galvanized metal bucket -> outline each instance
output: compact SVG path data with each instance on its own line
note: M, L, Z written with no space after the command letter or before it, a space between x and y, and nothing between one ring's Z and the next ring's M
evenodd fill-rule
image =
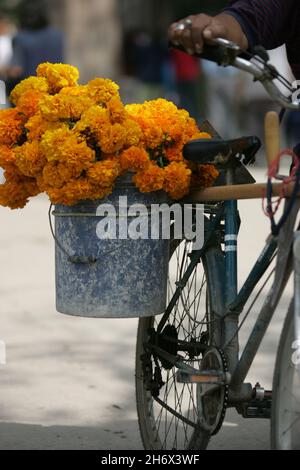
M133 219L129 215L125 216L124 207L120 207L120 196L127 199L127 205L142 204L148 208L153 204L160 204L167 201L165 194L161 192L146 194L141 193L125 179L119 179L112 195L104 199L96 201L85 201L73 206L56 205L54 213L55 217L56 263L56 305L58 312L86 317L117 318L144 317L163 313L166 306L166 299L169 255L169 240L162 239L161 233L159 239L119 239L99 239L99 223L109 220L107 215L99 215L99 205L108 204L115 208L117 216L115 220L117 228L124 232L124 216L128 227ZM150 218L149 209L142 217Z

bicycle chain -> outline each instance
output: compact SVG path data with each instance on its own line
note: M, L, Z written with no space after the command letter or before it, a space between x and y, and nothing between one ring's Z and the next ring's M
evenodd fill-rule
M224 399L223 406L220 419L218 424L216 428L211 435L216 435L220 430L223 424L225 417L228 404L229 390L229 385L225 383L224 390ZM215 348L221 356L223 369L224 369L224 373L228 373L228 366L226 357L222 349L216 348Z
M194 428L195 430L200 431L206 430L200 425L193 422L179 413L175 410L165 403L160 399L152 394L152 398L164 408L169 412L179 419L183 422ZM215 429L211 434L211 436L216 435L222 427L226 413L228 403L229 389L228 384L224 384L224 398L221 416L217 425ZM222 361L222 365L224 373L228 372L227 361L223 350L218 348L214 348L220 355Z

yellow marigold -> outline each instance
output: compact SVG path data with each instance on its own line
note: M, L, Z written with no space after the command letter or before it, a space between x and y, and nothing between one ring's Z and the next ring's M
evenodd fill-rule
M111 123L122 123L127 117L127 111L126 113L125 107L121 100L119 96L113 96L107 103L107 108L109 111Z
M120 163L122 171L130 171L139 172L145 170L149 166L150 162L149 156L147 152L142 148L133 146L121 152L120 157Z
M37 90L28 90L28 91L21 95L18 101L18 110L26 116L26 118L29 118L35 115L39 110L39 101L46 95Z
M71 96L60 94L56 94L58 95L52 96L48 95L43 97L40 101L39 106L41 112L44 118L50 121L69 120L79 120L84 111L88 108L93 105L92 100L87 96Z
M155 191L162 190L164 185L164 170L156 165L150 164L146 170L138 173L134 175L133 180L136 186L140 191L145 193Z
M41 77L30 77L20 82L13 90L10 95L10 100L13 104L17 105L20 98L22 96L29 91L35 91L39 92L43 94L47 93L49 89L46 79Z
M167 166L164 170L165 181L164 182L164 190L169 194L172 199L180 199L186 195L189 191L190 187L191 175L192 174L191 170L187 167L185 163L172 162L171 164Z
M67 139L74 137L72 133L69 129L61 128L49 130L44 133L41 140L41 148L45 155L48 161L59 161L61 158L61 149Z
M45 120L40 112L39 112L33 116L29 119L25 125L25 127L27 130L27 139L30 141L39 141L47 130L51 131L52 130L60 129L69 130L68 124L61 122L53 122Z
M212 186L214 182L217 178L219 174L218 170L212 165L206 164L207 165L198 164L194 166L193 171L192 180L191 184L198 187L202 189Z
M87 85L77 85L75 86L70 86L62 88L59 93L60 95L77 96L77 97L84 96L88 96L89 90Z
M16 158L16 164L19 169L23 175L30 177L34 177L41 172L46 162L46 160L41 150L40 146L38 142L26 142L21 146L15 147L14 151Z
M87 175L90 181L98 187L104 188L108 187L111 188L116 180L120 173L120 164L117 158L114 159L104 160L96 163L90 166L88 170Z
M141 140L142 138L142 131L138 123L131 119L126 119L122 124L126 131L126 137L125 146L128 147L133 146L137 146Z
M0 111L0 145L11 146L17 144L23 133L24 129L23 125L24 123L24 117L17 108L12 109L5 109Z
M119 86L111 80L102 78L97 78L92 80L88 84L88 89L89 95L93 100L97 104L105 104L109 102L113 97L119 97Z
M79 132L83 132L87 131L92 134L96 137L101 129L105 125L110 124L109 113L107 109L102 107L98 105L94 105L88 109L82 114L81 119L77 122L75 128L74 126L74 131Z
M58 93L62 88L75 86L77 84L79 77L79 72L77 68L73 66L65 64L57 63L59 64L53 64L48 62L39 65L37 69L37 77L45 78L47 82L49 87L50 93Z
M116 123L112 125L105 125L100 129L98 134L99 144L102 152L109 154L114 153L122 149L126 141L126 129L120 124Z
M4 184L0 185L0 205L14 209L23 208L27 203L29 198L37 195L40 191L36 184L35 180L29 178L25 178L14 181L7 180Z

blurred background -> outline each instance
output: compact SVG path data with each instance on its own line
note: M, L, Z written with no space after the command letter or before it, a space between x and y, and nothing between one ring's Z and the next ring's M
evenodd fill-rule
M120 84L122 97L125 102L137 102L164 96L187 110L199 121L207 117L223 137L232 137L242 133L255 134L262 138L262 119L265 111L274 107L259 84L254 85L249 77L231 68L224 69L173 50L168 50L166 36L169 24L190 14L205 12L215 14L227 4L227 0L0 0L0 78L6 81L8 93L20 79L33 74L37 64L46 60L54 62L67 62L79 67L83 82L97 76L110 77ZM285 49L271 53L273 62L290 78L290 72L285 55ZM297 128L300 114L293 113L285 119L288 123L287 144L293 144L293 129Z

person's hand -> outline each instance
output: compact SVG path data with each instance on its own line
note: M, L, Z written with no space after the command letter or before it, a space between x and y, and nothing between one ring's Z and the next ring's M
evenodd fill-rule
M220 37L234 42L246 49L248 46L248 41L238 21L230 15L222 14L212 17L205 14L201 14L197 15L192 15L171 25L168 32L169 41L176 46L181 46L190 54L201 53L205 42L210 43L212 39Z

